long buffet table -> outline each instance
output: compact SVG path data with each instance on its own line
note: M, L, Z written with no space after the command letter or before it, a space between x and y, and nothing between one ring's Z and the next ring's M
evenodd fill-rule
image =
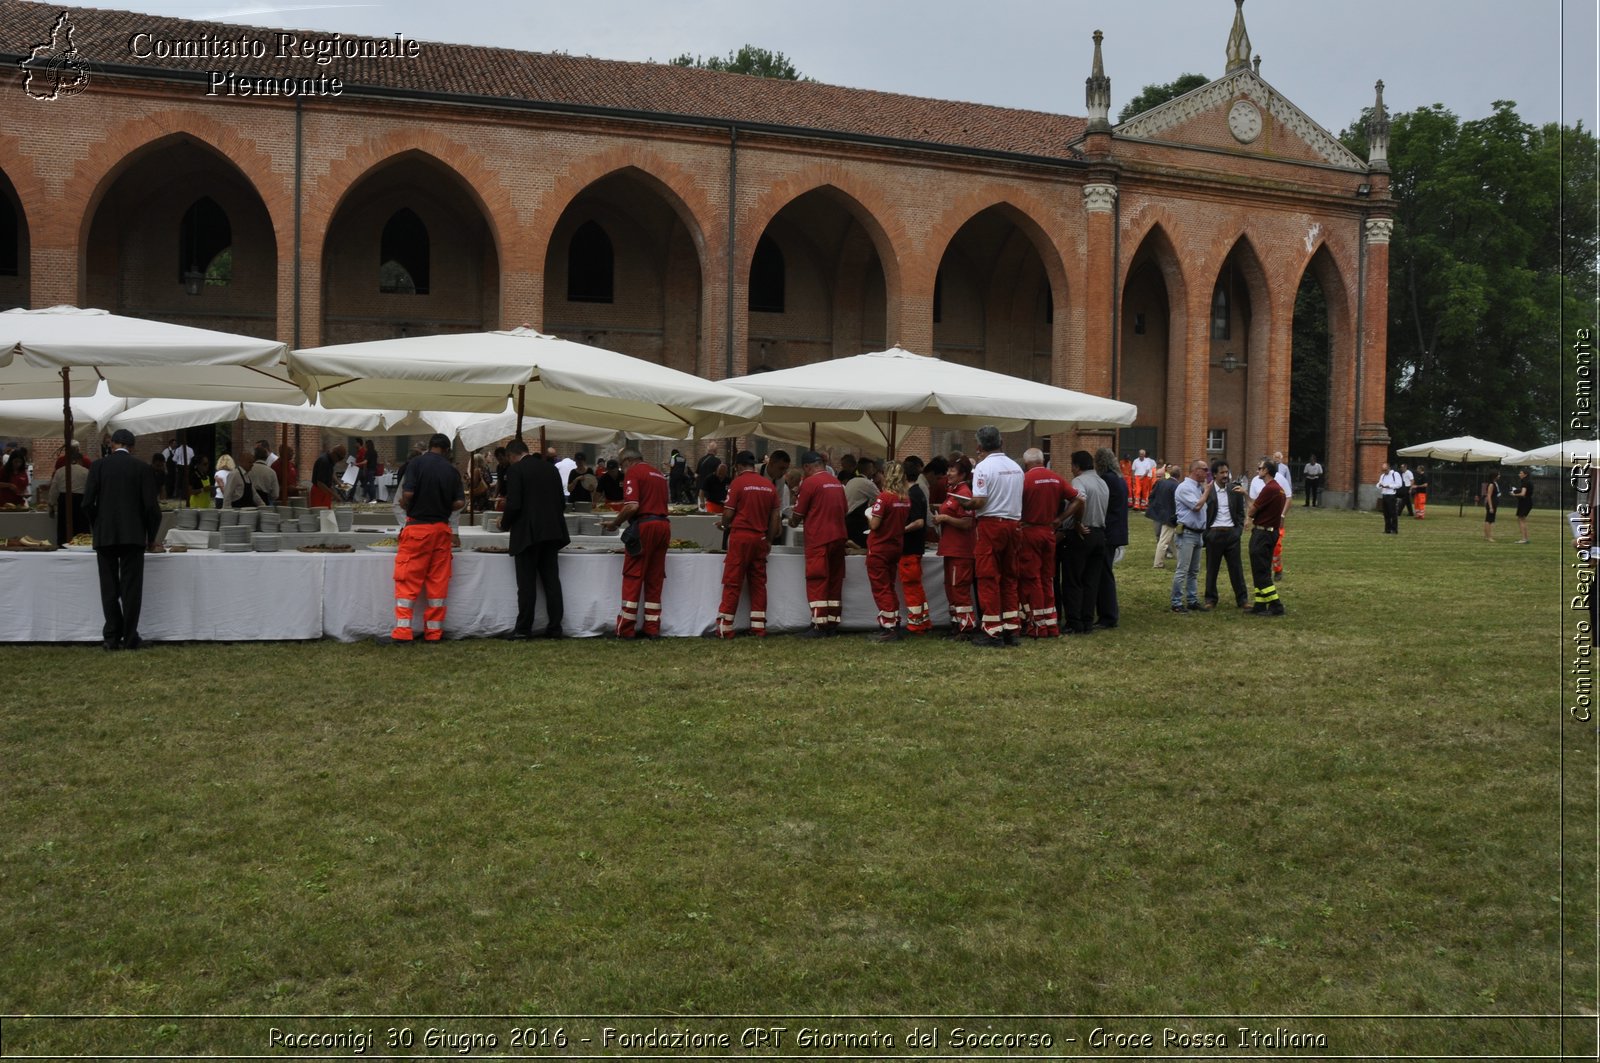
M150 641L231 641L333 638L352 642L388 633L393 620L393 554L359 549L350 554L191 552L147 555L140 634ZM65 550L45 553L0 552L0 642L99 641L102 627L96 558L92 551ZM516 590L511 557L467 551L456 553L445 628L447 638L491 637L509 631L516 615ZM613 631L620 598L622 556L615 553L567 551L560 558L564 603L563 632L570 636L597 636ZM722 554L670 552L662 598L664 636L691 637L713 630L721 596ZM768 631L774 633L802 631L810 622L801 553L774 553L768 564ZM875 627L877 609L871 598L862 555L848 556L843 598L844 628L865 632ZM924 557L923 582L936 623L948 617L940 558ZM747 628L748 595L741 600L738 627ZM544 599L541 594L535 631L545 627ZM417 607L415 623L420 630L422 610Z

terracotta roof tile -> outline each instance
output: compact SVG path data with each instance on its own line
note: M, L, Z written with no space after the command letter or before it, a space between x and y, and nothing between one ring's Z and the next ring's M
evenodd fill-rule
M0 52L24 56L47 39L56 16L67 11L75 30L73 42L82 60L98 66L139 66L155 71L204 71L230 68L256 76L291 77L339 76L349 87L483 96L491 98L797 128L875 138L1064 159L1078 157L1068 145L1083 136L1084 118L805 82L793 82L644 63L451 44L423 43L415 60L338 59L323 67L308 57L278 59L275 46L280 33L296 33L303 39L325 39L331 34L197 21L94 8L48 6L26 0L0 0ZM136 58L129 43L141 31L161 38L265 41L269 54L264 58Z

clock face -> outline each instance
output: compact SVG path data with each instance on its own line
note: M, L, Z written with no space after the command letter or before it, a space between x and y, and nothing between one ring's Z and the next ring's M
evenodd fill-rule
M1247 100L1240 100L1234 104L1228 115L1228 125L1234 137L1242 143L1251 143L1259 136L1262 129L1262 119L1260 111L1253 103Z

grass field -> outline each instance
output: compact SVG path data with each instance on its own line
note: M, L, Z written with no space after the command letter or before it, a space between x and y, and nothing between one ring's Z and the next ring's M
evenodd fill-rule
M787 1015L1328 1016L1257 1024L1327 1032L1327 1054L1594 1054L1595 727L1570 720L1561 687L1571 555L1559 513L1537 513L1533 545L1479 541L1481 524L1447 509L1386 538L1377 514L1291 511L1281 620L1167 613L1168 571L1150 569L1151 527L1139 517L1121 574L1121 629L997 654L927 639L883 647L866 641L462 643L404 653L330 643L160 646L136 655L57 646L0 647L7 689L0 715L0 1012L9 1015ZM103 1022L8 1019L4 1052L270 1053L259 1022L150 1017ZM1057 1031L1057 1055L1098 1027L1233 1031L1239 1020L1010 1021ZM1337 1016L1487 1016L1447 1021Z

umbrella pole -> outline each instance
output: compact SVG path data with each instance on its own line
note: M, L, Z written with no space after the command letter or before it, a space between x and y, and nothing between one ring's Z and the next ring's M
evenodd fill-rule
M289 442L289 428L287 422L280 422L280 434L281 442L279 456L282 484L278 501L280 505L288 504L290 495L295 485L289 482L287 475L290 465L284 456L288 450Z
M516 425L515 438L520 442L524 440L523 422L525 407L525 385L518 385L517 392ZM542 439L541 441L541 454L542 452Z
M181 483L174 476L174 482L184 508L189 508L189 491L186 475ZM187 452L187 428L179 428L179 445L177 454L183 454ZM192 463L192 453L190 457Z
M66 486L63 501L65 508L65 538L68 542L76 534L73 523L72 490L72 442L74 429L72 412L70 404L70 369L64 367L60 372L63 384L64 451L65 482Z
M469 451L468 502L467 510L470 524L470 519L475 513L475 501L476 457L475 452Z
M888 456L890 460L894 460L896 453L897 421L897 412L891 412L889 426L889 434L887 442Z
M538 443L540 456L544 458L547 445L545 427L542 423L540 426Z
M813 420L809 427L809 451L816 452L816 424Z

